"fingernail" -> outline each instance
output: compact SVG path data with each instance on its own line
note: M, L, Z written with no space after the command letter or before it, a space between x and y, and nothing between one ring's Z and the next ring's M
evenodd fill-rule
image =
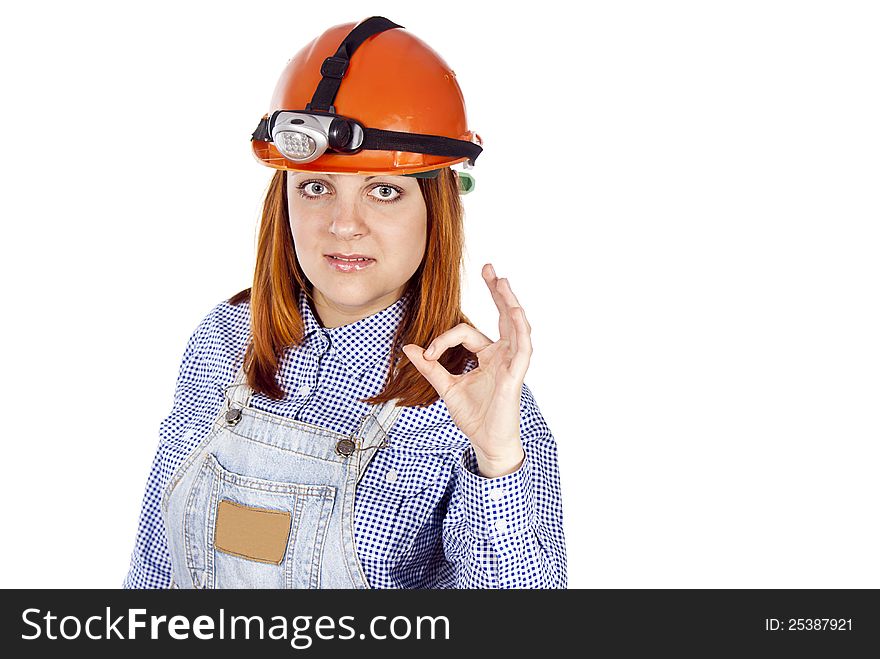
M433 355L435 351L435 346L431 345L424 353L426 357L429 357Z

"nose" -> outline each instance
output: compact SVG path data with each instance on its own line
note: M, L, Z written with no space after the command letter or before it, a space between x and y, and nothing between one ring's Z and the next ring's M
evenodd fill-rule
M366 222L356 200L348 199L343 199L341 194L331 212L330 232L341 240L348 240L365 235L368 231Z

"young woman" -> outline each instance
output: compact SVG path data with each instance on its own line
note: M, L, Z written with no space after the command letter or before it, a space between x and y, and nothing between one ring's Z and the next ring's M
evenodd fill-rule
M555 441L524 381L532 350L529 322L509 283L486 264L481 273L499 314L499 340L493 341L473 326L459 309L464 225L460 194L472 188L472 177L451 168L480 155L479 138L467 128L464 102L453 72L426 44L386 18L376 17L331 28L300 51L288 64L276 88L271 108L251 138L257 160L276 170L264 203L253 286L214 307L192 334L183 357L171 414L161 423L161 441L149 477L136 542L125 587L231 588L563 588L568 583Z

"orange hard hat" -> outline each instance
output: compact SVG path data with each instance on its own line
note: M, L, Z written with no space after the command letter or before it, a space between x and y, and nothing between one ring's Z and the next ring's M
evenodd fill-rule
M398 25L382 17L372 17L360 22L333 26L299 51L288 63L275 88L270 110L261 120L251 138L253 154L263 165L282 170L361 174L423 174L462 162L472 165L482 149L480 136L468 129L464 99L454 73L434 49Z

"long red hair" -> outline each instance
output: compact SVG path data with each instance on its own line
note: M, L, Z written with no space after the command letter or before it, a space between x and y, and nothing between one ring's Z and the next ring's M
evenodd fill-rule
M440 334L462 322L471 324L461 310L461 275L464 244L463 213L456 175L450 168L443 168L437 178L419 178L418 183L427 207L427 243L422 262L407 284L404 294L412 294L392 343L384 389L375 396L361 400L372 405L397 398L399 406L428 406L440 398L433 387L408 360L402 351L402 346L411 343L425 347ZM311 284L305 276L298 261L291 232L286 190L286 171L278 170L269 184L262 212L253 285L231 297L228 302L232 304L250 303L251 335L244 358L249 386L270 398L281 399L286 394L276 381L278 366L287 348L302 344L304 324L299 311L299 293L302 289L312 300ZM473 353L460 345L445 351L439 362L452 374L461 374L469 360L476 360Z

